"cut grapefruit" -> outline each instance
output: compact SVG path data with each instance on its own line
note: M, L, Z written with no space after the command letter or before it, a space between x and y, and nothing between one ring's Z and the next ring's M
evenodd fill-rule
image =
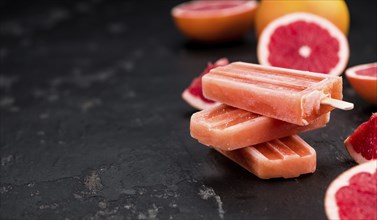
M207 64L207 68L202 72L200 76L196 77L191 83L189 87L184 90L182 94L182 98L189 104L193 107L199 110L207 109L208 108L214 106L218 104L217 102L210 100L205 97L204 96L202 90L202 76L207 73L212 69L219 66L223 66L229 64L229 62L227 58L222 58L218 60L214 63L215 64L209 63Z
M346 70L346 76L351 85L358 95L360 96L366 101L372 104L377 105L377 61L376 63L372 63L359 65L351 67Z
M192 1L180 4L174 7L171 12L175 24L182 34L195 41L214 43L223 42L241 39L253 26L254 14L257 4L257 0L199 0L197 1Z
M366 220L377 219L377 160L372 160L367 163L361 164L350 169L344 172L335 179L329 186L326 192L324 204L326 213L328 219L338 219L343 220L348 219L353 220L364 219Z
M349 136L344 142L347 150L352 158L358 163L364 163L370 160L377 159L377 113L373 113L369 120L359 125L352 135Z
M345 34L349 32L350 18L349 11L346 2L343 0L331 0L326 1L312 0L282 0L276 1L266 0L262 0L258 6L258 9L255 16L255 28L258 37L265 27L272 21L277 18L285 15L290 13L301 12L305 12L315 14L323 17L329 20L334 24Z
M347 64L349 57L349 47L348 42L344 34L334 25L326 19L316 15L308 13L293 13L281 17L271 22L263 31L258 42L258 46L257 50L259 63L264 65L280 67L315 72L333 75L341 75Z

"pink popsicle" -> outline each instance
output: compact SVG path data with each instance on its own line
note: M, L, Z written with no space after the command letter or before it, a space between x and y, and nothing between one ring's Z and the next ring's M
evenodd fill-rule
M314 149L297 135L294 135L248 147L239 149L232 151L226 151L214 148L221 153L260 178L264 179L284 177L285 178L293 178L308 173L313 173L316 169L316 153Z
M225 66L214 68L202 78L203 92L204 96L210 99L232 106L266 116L299 125L307 125L316 118L335 109L324 102L332 99L334 103L341 103L342 95L342 79L341 77L311 72L264 66L241 62L235 62ZM353 108L353 104L352 107L348 106L346 108Z
M301 126L274 119L222 104L193 114L190 123L190 128L191 136L196 139L201 143L205 145L210 146L223 150L233 150L257 144L279 138L318 128L324 127L327 123L329 121L330 113L322 115L313 121L309 125Z

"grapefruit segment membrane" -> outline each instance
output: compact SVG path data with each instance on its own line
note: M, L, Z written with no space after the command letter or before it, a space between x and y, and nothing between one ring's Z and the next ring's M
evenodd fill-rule
M352 220L359 219L377 219L377 160L371 160L369 162L356 166L345 171L332 181L326 192L324 202L325 211L328 219Z
M368 161L377 159L377 113L373 113L369 120L363 123L357 127L353 134L348 137L344 142L346 148L352 159L353 159L358 163L364 163Z
M355 92L366 101L372 104L377 105L377 62L373 63L371 63L358 65L348 68L345 73L347 78Z
M345 36L334 24L322 17L308 13L292 13L278 18L271 22L263 31L258 42L257 52L259 63L263 65L280 67L308 71L334 75L341 75L347 65L349 57L349 47L348 42Z
M194 78L189 87L184 90L182 94L182 97L188 104L197 109L200 110L206 109L216 105L218 105L218 103L205 97L204 96L202 90L202 77L206 74L212 69L219 66L223 66L228 64L229 62L227 58L222 58L218 60L213 64L209 62L206 68L198 77Z

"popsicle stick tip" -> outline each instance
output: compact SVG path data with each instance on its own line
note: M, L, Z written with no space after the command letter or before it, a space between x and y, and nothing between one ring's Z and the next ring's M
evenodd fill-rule
M321 104L325 105L329 105L335 108L343 110L352 110L354 108L354 104L352 103L341 100L329 98L325 98L321 100Z

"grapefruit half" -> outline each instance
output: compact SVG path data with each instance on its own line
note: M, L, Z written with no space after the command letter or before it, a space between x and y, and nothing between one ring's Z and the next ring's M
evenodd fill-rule
M290 13L299 12L303 12L312 13L323 17L329 20L337 26L343 33L347 34L349 30L350 20L350 16L348 8L346 1L342 0L321 0L280 0L276 1L266 0L262 0L258 6L258 9L255 16L255 25L257 36L259 36L263 29L272 21L277 18Z
M334 75L340 75L344 70L348 62L349 56L349 47L348 42L345 36L336 26L326 19L316 15L308 13L292 13L278 18L271 22L263 31L258 42L257 52L259 63L263 65L273 66L308 71Z
M197 109L200 110L206 109L218 104L217 102L211 100L204 97L202 90L202 76L207 73L212 69L219 66L223 66L229 64L229 62L227 58L222 58L218 60L214 63L215 64L209 63L207 64L207 68L202 72L200 76L194 78L189 87L184 90L182 94L182 97L188 104Z
M326 192L324 204L326 213L328 219L338 219L343 220L348 219L352 220L363 219L377 219L377 160L372 160L367 163L361 164L345 171L334 180L329 186Z
M177 5L171 10L171 14L175 23L176 27L180 30L182 34L193 40L208 43L217 43L241 39L253 26L254 14L257 4L257 0L198 0L196 1L191 1Z
M370 160L377 159L377 113L373 113L369 120L363 123L357 127L353 134L348 137L344 142L347 150L351 157L358 163L364 163Z
M377 61L376 63L372 63L359 65L351 67L346 70L346 76L351 85L358 95L360 96L366 101L372 104L377 105Z

